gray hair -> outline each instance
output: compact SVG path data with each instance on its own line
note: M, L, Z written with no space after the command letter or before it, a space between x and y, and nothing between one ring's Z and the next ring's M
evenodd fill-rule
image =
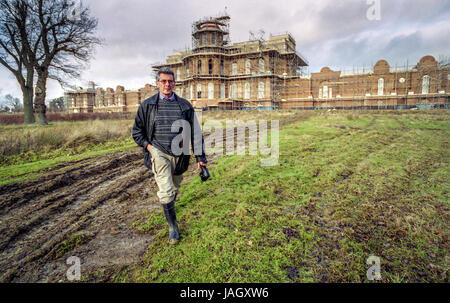
M175 80L175 75L173 71L168 67L163 67L159 69L156 74L156 81L160 81L160 75L161 73L166 74L172 75L174 82Z

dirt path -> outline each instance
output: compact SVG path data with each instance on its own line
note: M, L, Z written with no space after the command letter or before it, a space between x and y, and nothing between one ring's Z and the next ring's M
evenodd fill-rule
M145 210L158 207L155 197L156 187L151 172L143 166L140 149L129 152L120 152L97 158L67 163L49 171L37 180L11 184L0 187L2 194L0 198L0 232L2 236L0 240L0 281L24 282L67 281L65 276L68 266L65 260L70 256L80 257L83 271L94 271L98 268L111 265L128 265L137 261L152 239L151 235L139 233L131 224L140 218L145 219ZM84 243L65 254L61 243L75 233L79 233Z

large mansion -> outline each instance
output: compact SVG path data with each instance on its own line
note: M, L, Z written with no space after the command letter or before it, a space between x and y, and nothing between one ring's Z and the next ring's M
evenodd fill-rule
M273 35L267 40L255 38L245 42L231 43L229 37L229 15L215 18L205 18L194 23L192 27L192 49L173 53L166 61L152 66L154 72L162 67L169 67L175 72L176 78L175 92L180 96L189 100L195 108L212 109L265 109L314 108L381 107L399 108L421 104L448 104L450 78L448 65L439 64L433 56L424 56L416 65L406 69L393 69L386 60L379 60L370 70L356 73L343 73L324 67L318 72L305 76L301 70L309 64L306 59L296 51L296 40L289 34ZM135 112L140 103L157 91L154 86L147 84L144 88L134 91L129 91L122 87L102 89L91 86L86 89L80 89L66 93L70 112Z

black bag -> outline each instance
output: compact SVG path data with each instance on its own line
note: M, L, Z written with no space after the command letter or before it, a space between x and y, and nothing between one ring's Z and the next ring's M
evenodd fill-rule
M184 173L188 168L190 160L190 155L186 155L182 154L183 155L179 156L177 161L174 173L174 175L178 176Z

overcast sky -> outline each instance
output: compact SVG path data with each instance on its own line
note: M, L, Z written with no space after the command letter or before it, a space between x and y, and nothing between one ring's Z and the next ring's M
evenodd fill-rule
M257 32L262 29L267 40L270 34L291 33L297 44L297 49L309 62L309 72L317 72L325 65L337 70L351 69L355 66L371 67L380 59L386 59L391 66L406 64L415 65L423 55L433 55L437 60L441 56L450 58L450 0L278 0L274 1L248 0L191 0L187 1L171 0L82 0L83 4L90 7L93 15L99 19L98 34L105 42L103 46L97 48L95 57L90 63L89 69L85 70L78 85L85 86L90 79L105 88L123 85L127 89L139 89L147 83L153 83L151 76L151 64L162 61L175 50L180 50L191 47L191 26L194 21L206 16L217 16L226 9L231 18L230 35L232 42L240 42L249 40L249 31ZM13 76L4 67L0 66L1 95L10 93L21 98L21 91ZM61 96L63 92L57 83L48 81L48 99ZM380 12L374 11L377 2L380 2Z

